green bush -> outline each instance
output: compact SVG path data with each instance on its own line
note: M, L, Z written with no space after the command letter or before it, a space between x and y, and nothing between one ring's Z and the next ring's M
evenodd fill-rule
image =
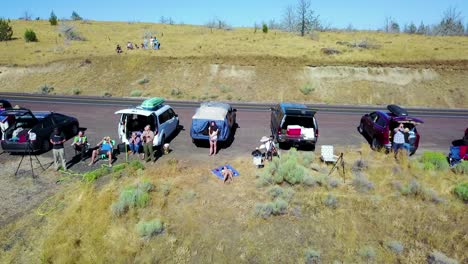
M333 209L336 209L338 206L338 201L335 195L328 193L323 202L325 206L329 207Z
M134 160L129 163L129 165L130 167L135 170L140 170L138 169L144 170L145 168L145 166L138 160Z
M309 95L310 93L315 91L315 88L311 85L313 84L308 83L299 88L300 92L304 95Z
M144 78L137 81L138 84L143 85L149 83L150 80L146 77L144 77Z
M24 34L24 38L26 42L36 42L38 41L36 33L31 29L26 29L25 33Z
M44 95L46 95L52 93L54 91L54 87L50 86L49 86L46 84L43 85L38 88L39 92L40 93Z
M164 225L162 221L158 219L153 219L155 220L147 221L143 221L139 222L136 226L137 231L140 237L147 239L149 239L154 236L160 234L164 231Z
M112 172L115 172L113 173L118 172L124 170L126 168L127 164L123 163L119 164L118 164L112 167Z
M421 158L421 162L423 162L424 166L424 168L428 170L432 169L439 170L446 170L449 168L449 164L447 160L447 158L445 154L441 152L424 152ZM428 164L431 164L435 167L432 167Z
M13 33L12 27L9 25L10 21L11 20L5 20L0 18L0 41L6 41L11 40Z
M132 90L130 94L131 97L140 97L142 95L142 91L138 90Z
M454 169L455 173L460 174L468 175L468 161L462 160L461 162L454 166L453 171Z
M263 22L262 28L262 32L266 34L267 32L268 34L268 26L264 23Z
M111 209L112 213L116 216L120 216L124 214L128 209L133 208L144 208L148 203L150 197L148 193L154 189L154 185L148 182L144 181L140 182L135 186L125 188L120 194L118 201L112 204Z
M463 182L465 183L460 183L456 185L454 189L454 193L461 199L466 202L468 202L468 182Z
M257 203L255 207L255 215L259 216L265 219L269 217L273 214L274 208L275 207L273 203L271 202L267 203Z
M80 95L81 94L81 90L78 88L74 88L72 91L73 95Z
M305 253L305 263L308 264L320 264L321 262L321 256L320 251L319 251L312 249L308 249Z
M369 246L365 246L359 250L359 255L368 262L374 260L376 256L376 253L373 247Z
M86 182L90 183L93 182L99 178L106 175L110 173L110 169L106 167L102 167L100 168L92 171L86 172L87 173L83 174L82 179Z
M55 26L58 24L58 20L57 17L53 11L52 11L50 15L49 21L50 23L50 25Z
M459 262L454 259L448 257L440 251L435 250L429 254L427 258L427 263L430 264L459 264L457 263Z
M393 252L397 254L402 254L404 250L404 247L402 243L398 241L388 241L386 244L387 248L388 248Z
M273 202L273 215L279 215L287 213L288 203L284 200L280 198L278 198L274 201Z
M279 186L275 185L270 188L269 188L268 192L271 196L274 199L278 197L281 197L282 196L284 192L283 188L282 188Z

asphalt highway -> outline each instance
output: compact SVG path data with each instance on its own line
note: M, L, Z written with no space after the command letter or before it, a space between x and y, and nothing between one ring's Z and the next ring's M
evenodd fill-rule
M86 132L92 144L107 135L117 139L117 132L118 116L114 114L115 111L140 104L143 99L128 98L40 95L21 94L17 93L13 94L0 93L0 98L9 100L13 105L19 105L35 111L53 111L77 117L81 127L86 128ZM316 115L319 125L320 134L316 153L319 153L320 144L335 145L337 149L349 147L358 147L368 142L356 131L362 115L378 109L384 110L386 107L362 106L309 105L318 110ZM409 108L408 112L413 116L422 118L425 123L417 127L422 137L418 153L427 150L435 150L447 152L452 141L461 138L468 125L468 109L435 109ZM253 149L260 144L259 139L265 135L269 135L270 112L268 108L274 104L234 103L233 107L238 108L237 119L239 126L236 132L234 141L231 146L220 150L216 159L228 160L238 156L250 155ZM192 117L199 103L186 101L167 101L179 115L181 125L185 128L171 141L171 147L174 151L172 155L177 158L188 158L195 162L207 160L209 149L198 148L192 144L189 131Z

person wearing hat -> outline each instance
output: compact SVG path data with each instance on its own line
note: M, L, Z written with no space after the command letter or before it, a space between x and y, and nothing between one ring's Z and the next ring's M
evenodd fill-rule
M67 170L65 158L64 148L64 144L66 140L64 134L58 129L60 128L54 128L54 132L51 134L50 138L50 142L53 146L53 150L54 166L55 170L59 170L59 159L60 159L62 166L63 170L65 171Z

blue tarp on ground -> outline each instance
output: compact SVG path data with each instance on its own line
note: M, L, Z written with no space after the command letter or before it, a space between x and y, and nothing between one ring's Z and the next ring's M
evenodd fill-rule
M224 167L225 166L233 172L233 176L238 176L240 175L238 171L233 168L233 167L228 164L224 165L223 165L211 170L212 173L216 175L219 179L224 179L223 174L222 176L222 171Z

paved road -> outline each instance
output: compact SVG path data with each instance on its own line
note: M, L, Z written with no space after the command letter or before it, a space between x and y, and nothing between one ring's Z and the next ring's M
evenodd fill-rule
M80 121L81 126L87 128L87 133L91 141L97 141L105 135L117 138L117 126L118 118L113 112L126 107L139 104L142 100L118 98L46 96L17 94L0 94L0 98L5 98L16 104L36 110L47 110L59 112L77 117ZM423 117L425 123L418 128L422 136L420 150L434 150L447 151L451 141L460 138L468 124L468 109L454 109L450 110L438 109L420 109L412 108L408 110L413 115ZM317 116L320 130L319 144L329 144L337 146L359 146L368 142L357 132L356 128L362 114L377 108L373 107L331 106L323 105L313 105L318 111ZM238 118L239 128L236 133L234 143L227 149L220 151L219 155L220 159L230 159L239 155L248 155L259 144L258 140L264 135L269 135L269 122L270 114L268 110L268 104L261 105L255 104L233 103L238 110ZM185 128L172 142L175 156L179 158L189 157L195 161L204 161L209 150L197 148L192 144L189 132L191 117L199 103L191 102L169 102L179 115L181 123Z

